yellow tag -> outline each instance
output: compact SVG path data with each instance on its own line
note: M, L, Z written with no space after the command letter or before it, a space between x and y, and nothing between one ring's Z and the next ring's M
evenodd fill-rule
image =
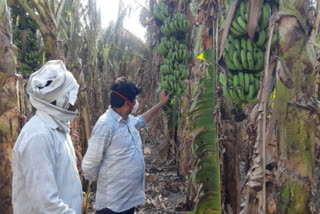
M204 54L202 52L198 57L197 55L197 59L199 59L205 61L206 61L204 57Z

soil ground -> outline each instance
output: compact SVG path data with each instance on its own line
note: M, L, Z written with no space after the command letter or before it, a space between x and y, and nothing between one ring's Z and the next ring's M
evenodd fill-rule
M152 137L148 134L148 130L141 130L141 136L143 143L143 148L146 167L146 172L145 176L146 182L146 195L145 204L136 208L135 214L181 214L185 213L185 182L184 178L177 175L177 169L175 164L169 164L173 161L165 161L160 158L161 149L165 147L166 143L166 138L162 135L156 137ZM93 193L90 202L89 214L95 214L94 203L94 193Z

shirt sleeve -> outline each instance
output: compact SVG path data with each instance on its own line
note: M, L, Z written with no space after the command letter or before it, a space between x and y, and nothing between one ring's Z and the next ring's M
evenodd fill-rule
M136 129L144 128L147 124L147 122L141 114L140 116L139 116L135 118L136 120L136 121L135 125Z
M93 130L91 138L89 139L88 146L87 150L82 162L82 168L84 175L85 178L90 181L95 180L96 180L99 173L100 165L103 158L103 154L106 147L110 144L111 140L111 131L112 133L111 127L109 127L105 125L98 122L95 126Z
M34 207L37 211L37 213L56 214L76 214L75 210L69 208L69 206L63 202L59 195L57 185L55 179L54 169L55 157L54 151L52 145L52 140L47 136L40 136L38 135L31 138L24 150L20 156L20 165L26 180L26 192L30 194L29 199L33 200Z

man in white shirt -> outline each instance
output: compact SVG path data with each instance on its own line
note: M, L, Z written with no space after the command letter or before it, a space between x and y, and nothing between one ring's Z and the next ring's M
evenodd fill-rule
M136 206L144 203L145 195L144 191L145 179L144 181L145 166L140 135L138 130L146 125L157 111L168 101L169 97L164 90L160 93L159 103L143 114L136 117L130 114L137 109L137 103L136 96L140 93L140 89L137 88L134 83L122 79L112 86L110 95L111 105L105 113L100 117L95 126L88 144L88 148L82 163L82 168L85 178L89 180L97 180L96 205L96 214L133 214Z
M78 114L74 111L79 86L71 73L66 68L64 64L61 60L52 60L43 65L40 69L31 75L29 81L27 88L31 103L38 111L23 128L14 146L12 156L13 182L13 192L12 196L13 212L17 214L81 214L82 204L82 188L76 164L76 157L69 133L69 121L73 120Z

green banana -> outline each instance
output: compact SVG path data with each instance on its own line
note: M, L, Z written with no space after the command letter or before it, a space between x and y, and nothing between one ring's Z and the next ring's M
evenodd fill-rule
M249 89L248 96L247 94L247 99L251 99L255 98L256 92L255 88L253 84L250 84Z
M236 49L236 51L234 51L233 58L233 62L237 70L242 70L243 68L243 67L239 60L240 58L239 53Z
M231 33L231 35L235 36L233 37L238 37L243 35L243 34L239 32L234 28L231 26L229 29Z
M230 56L227 54L225 54L223 58L224 61L228 69L233 70L237 70L237 69L232 60L233 59L228 57Z
M248 73L244 73L244 83L245 81L244 86L244 92L247 93L249 92L250 78Z
M247 55L244 49L242 49L240 53L241 62L243 67L243 68L247 70L248 68Z
M189 25L189 21L188 20L184 20L183 23L183 31L186 32L188 31Z
M249 39L247 39L247 51L251 52L252 54L253 52L253 45L251 40Z
M253 59L255 63L258 59L258 57L257 56L260 50L259 48L254 47L253 54Z
M228 40L228 46L227 53L230 59L234 58L233 57L233 55L235 48L232 42L234 40L230 41L232 40Z
M260 30L262 31L259 31L258 35L258 39L256 43L256 47L257 46L261 48L264 48L266 37L266 33L264 29Z
M242 29L247 32L247 24L245 20L240 16L238 16L237 19L237 21Z
M248 68L248 70L252 71L253 69L254 71L254 64L252 52L248 51L247 54Z
M236 91L241 101L245 101L246 99L246 98L244 94L244 92L242 88L238 87Z
M267 3L266 2L263 6L262 11L262 16L263 14L262 21L262 27L264 28L268 27L269 23L269 19L271 15L271 8L269 4Z
M253 83L254 83L255 79L254 75L252 74L254 73L249 73L249 76L250 84Z
M239 79L238 75L234 75L233 78L233 87L236 88L239 86Z
M241 101L236 91L232 89L229 89L230 97L231 95L232 99L238 102L242 102Z
M239 83L240 86L243 90L245 87L244 73L240 71L239 73L238 71Z
M257 60L255 66L254 65L255 70L259 70L258 71L263 69L264 67L264 53L261 51L260 50L257 54Z
M223 84L223 86L227 85L227 81L225 76L221 71L219 75L219 80L222 86Z
M227 75L228 79L233 79L233 75L231 71L227 70Z
M241 1L240 4L239 8L240 14L243 20L246 20L245 14L247 13L247 4L243 1Z
M246 53L247 51L247 40L245 38L241 38L240 41L242 51L243 49Z
M174 22L170 22L169 25L170 33L173 33L177 31L175 28L174 24L172 23Z
M232 26L237 32L238 30L239 36L241 34L242 35L246 33L246 32L248 32L241 28L241 26L235 21L237 20L233 20L232 22Z
M240 41L239 39L234 39L233 42L234 46L236 51L240 52L241 48Z
M228 99L232 99L231 94L230 96L229 89L228 90L227 85L224 85L223 88L223 92L224 96L228 98Z

